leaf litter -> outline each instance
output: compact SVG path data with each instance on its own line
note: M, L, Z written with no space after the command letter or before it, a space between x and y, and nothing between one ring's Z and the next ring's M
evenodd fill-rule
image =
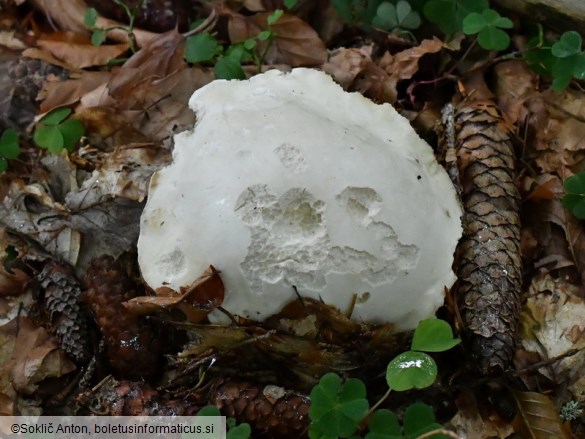
M150 175L171 161L172 135L194 125L195 119L186 102L193 91L213 80L213 68L210 64L190 65L182 58L186 35L174 29L162 34L136 28L137 53L128 52L128 33L119 29L108 32L111 43L98 46L89 45L90 32L82 22L87 5L81 0L31 0L24 6L38 8L44 18L33 18L31 37L13 30L0 32L2 45L24 50L20 56L60 66L69 72L66 79L49 74L37 96L38 118L56 108L71 107L88 132L81 148L70 155L43 155L29 143L15 173L2 177L0 215L4 260L10 247L20 256L16 263L0 268L0 312L12 320L0 327L0 413L8 414L47 384L47 377L70 380L77 366L68 359L55 338L36 321L19 313L31 314L31 278L53 257L70 264L81 279L92 261L105 254L116 258L134 251ZM550 383L554 401L542 393L515 393L519 413L515 425L518 431L535 431L539 422L547 420L549 433L561 438L565 432L556 424L558 407L569 398L585 403L585 379L582 375L585 325L585 236L583 225L561 205L562 181L583 169L585 157L585 99L582 90L572 89L555 94L520 60L497 62L491 73L494 97L509 123L517 127L519 186L522 193L522 252L528 284L521 319L520 348L516 355L525 359L522 367L553 359L576 348L580 352L535 371ZM451 88L470 83L464 68L439 72L460 48L435 37L415 42L383 34L372 40L347 35L332 6L306 5L284 15L269 29L267 18L278 2L247 0L240 2L214 2L215 12L220 19L213 31L225 44L239 43L270 29L276 34L272 45L259 40L260 51L267 48L262 69L311 66L325 70L348 91L357 91L378 102L391 102L428 133L449 93L442 85L454 79L465 79ZM217 328L201 323L211 308L221 307L224 287L202 276L191 289L179 293L163 289L123 302L130 313L162 319L185 331L189 340L174 358L173 381L181 382L181 367L201 371L217 360L227 371L234 359L246 358L257 370L239 371L243 377L275 373L266 364L292 364L292 376L278 376L287 385L307 386L328 369L349 371L360 366L351 350L362 349L371 354L383 347L400 351L392 327L372 332L318 303L292 304L261 328L242 321L234 328ZM461 433L505 437L514 427L467 390L459 396L450 424ZM121 24L100 16L95 26L105 27ZM544 404L539 416L528 416L535 404ZM475 59L467 65L472 70L485 61ZM475 83L471 88L488 90L488 83ZM123 55L128 58L120 64L108 64ZM250 64L243 69L252 75L256 68ZM329 18L315 19L316 11Z

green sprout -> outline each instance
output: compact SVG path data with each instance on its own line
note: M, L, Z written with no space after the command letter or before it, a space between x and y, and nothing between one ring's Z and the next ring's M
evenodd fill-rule
M84 18L84 23L92 32L91 41L93 45L98 46L102 45L105 41L107 37L107 33L111 30L118 29L125 31L128 36L131 52L135 53L137 49L134 32L136 16L136 12L142 5L143 0L138 1L132 10L127 4L120 0L113 0L115 4L123 8L128 19L128 26L113 26L105 28L100 28L96 26L98 15L96 8L88 8L85 13Z
M83 125L79 120L69 117L72 111L68 108L59 108L52 111L45 116L37 123L33 138L35 143L40 147L48 150L52 153L56 154L60 152L64 149L72 151L75 145L85 133L85 129Z
M510 37L503 29L509 29L513 27L513 23L509 18L503 17L496 11L488 8L483 10L481 13L473 12L466 16L463 21L463 32L468 35L478 34L478 43L483 49L500 51L506 49L510 44Z
M19 140L19 136L17 132L11 129L6 129L0 137L0 172L6 171L8 164L8 160L15 159L19 156L20 152Z

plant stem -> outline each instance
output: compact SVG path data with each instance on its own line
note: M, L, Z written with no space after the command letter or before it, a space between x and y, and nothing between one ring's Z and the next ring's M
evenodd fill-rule
M461 436L460 436L453 432L449 430L443 428L439 428L423 434L417 437L417 439L425 439L430 438L436 435L441 434L446 435L454 439L462 439Z
M385 394L371 407L364 417L362 421L368 418L389 396L392 390L390 387Z

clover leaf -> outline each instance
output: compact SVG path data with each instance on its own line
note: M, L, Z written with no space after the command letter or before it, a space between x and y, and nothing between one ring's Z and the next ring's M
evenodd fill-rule
M481 47L487 50L495 50L497 51L506 49L510 43L510 38L508 34L502 30L512 28L513 24L511 20L505 17L500 16L498 12L492 9L488 8L479 13L473 12L466 16L463 20L463 32L468 35L478 34L478 42Z
M71 118L66 119L71 113L71 109L67 108L60 108L52 111L41 119L37 124L33 137L36 144L40 147L48 150L53 153L58 153L64 149L71 151L75 145L85 133L85 129L83 125L79 120Z
M365 439L402 439L401 429L396 416L392 411L385 409L381 409L374 412L369 418L368 425L369 432L365 437Z
M11 129L6 129L0 137L0 172L4 172L7 168L8 164L7 159L16 159L20 153L19 138L18 133Z
M333 373L328 373L322 377L318 384L313 389L311 393L311 407L309 411L309 416L313 422L309 430L310 439L337 437L348 437L356 431L362 418L366 415L369 405L366 396L365 386L361 380L351 378L342 384L341 378Z
M443 428L442 426L436 422L432 407L429 406L423 403L418 402L409 406L405 412L403 420L404 424L404 429L403 431L405 439L414 439L430 431ZM448 437L442 434L433 435L433 439L446 438Z
M406 0L399 0L395 5L387 1L380 3L376 11L376 15L372 20L372 25L384 30L405 29L415 29L419 27L422 22L418 13L412 9L411 5Z
M465 17L474 12L478 13L489 7L488 0L429 0L424 6L423 12L426 18L431 22L437 25L441 31L447 35L451 35L462 30L462 24Z

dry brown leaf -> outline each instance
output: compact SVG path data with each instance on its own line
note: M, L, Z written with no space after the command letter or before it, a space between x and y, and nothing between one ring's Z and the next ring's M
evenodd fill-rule
M36 48L28 48L22 52L22 56L33 59L37 59L60 67L66 70L73 71L78 71L74 66L68 64L52 55L50 52Z
M307 23L295 16L284 13L271 28L276 35L269 47L265 57L265 62L269 64L287 64L292 67L320 65L327 60L327 52L324 44L316 33ZM270 13L260 13L247 17L233 13L229 13L228 29L231 42L237 43L256 36L260 32L268 29L267 19ZM263 53L266 48L266 42L259 42L258 47L259 53Z
M508 437L514 432L511 424L503 421L498 417L482 413L478 406L475 396L468 390L464 390L458 396L455 402L458 410L454 417L451 419L450 424L455 428L457 433L463 438L476 439L483 439L504 438Z
M39 9L54 22L59 25L60 29L64 31L71 31L82 34L91 34L84 22L84 17L85 13L89 7L83 0L31 0L34 6ZM118 27L124 27L124 24L99 16L97 20L95 26L102 29L117 27L119 28L108 31L108 37L120 42L127 43L129 40L127 31ZM138 29L134 29L134 35L139 48L156 38L158 34Z
M531 149L531 155L535 162L542 172L553 172L565 178L583 168L585 161L585 93L575 90L566 90L560 94L549 91L535 97L528 103L530 114L529 125L534 132L533 136L534 140L528 145Z
M187 67L187 65L183 58L183 52L182 47L186 39L178 33L176 28L163 34L142 48L127 60L121 68L114 70L109 85L110 95L119 100L131 98L137 87L144 82L163 78L174 72Z
M77 368L58 347L55 340L48 334L44 328L38 327L27 317L22 317L0 329L3 334L15 334L14 346L9 374L12 380L12 384L17 391L26 394L32 394L37 389L40 382L47 378L58 378L73 371Z
M40 106L40 113L46 113L57 107L64 106L69 106L76 103L83 97L95 90L101 85L106 83L110 77L110 72L102 71L96 72L81 72L77 78L61 81L47 81L38 97L40 99L44 99Z
M70 32L57 32L43 36L37 40L37 45L41 48L47 51L56 58L71 66L80 69L92 66L99 66L107 64L111 60L118 57L129 49L129 43L124 43L113 45L106 45L96 46L92 44L88 36L81 34L77 34Z
M496 83L496 87L495 91L498 104L500 109L511 123L516 124L525 120L528 114L528 109L525 104L526 100L537 94L537 85L538 77L534 72L530 70L525 62L518 60L512 60L496 64L494 68L494 72Z
M567 431L559 417L558 410L551 400L543 394L532 392L513 392L514 397L518 405L519 411L514 421L515 432L520 434L523 438L530 439L571 439L571 434Z
M147 296L137 297L125 302L124 305L130 312L137 316L148 314L158 311L173 308L178 308L185 314L189 322L193 323L197 323L204 319L208 314L223 303L225 290L223 283L217 270L211 265L203 274L188 287L183 288L181 292L177 292L167 287L158 288L156 292L158 296Z
M431 40L427 39L423 40L419 46L404 50L394 55L387 54L379 61L379 66L386 71L390 78L388 82L388 87L393 90L393 94L396 95L396 86L400 80L409 79L418 71L420 59L427 54L436 53L446 47L442 41L435 37ZM395 98L391 102L395 102Z
M328 61L322 66L323 70L334 78L336 82L342 86L346 90L350 90L356 78L366 67L372 61L371 57L373 46L363 46L359 48L339 48L332 53Z

